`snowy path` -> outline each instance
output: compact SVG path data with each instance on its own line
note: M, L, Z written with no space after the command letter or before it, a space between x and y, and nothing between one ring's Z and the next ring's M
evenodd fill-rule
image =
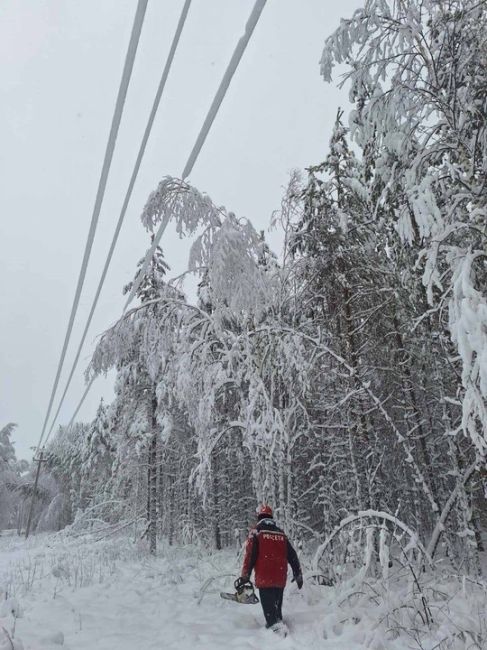
M240 562L235 551L209 553L195 546L162 548L158 557L153 558L126 537L96 541L88 536L60 535L38 535L26 541L17 537L0 536L0 650L159 650L408 650L412 648L464 650L485 647L487 587L477 581L451 580L450 574L442 583L423 575L423 584L434 619L434 625L421 625L422 599L409 592L408 581L397 583L381 595L379 582L368 586L370 597L365 593L367 588L343 585L335 589L306 584L300 592L293 583L285 591L283 613L292 633L284 640L265 629L260 605L244 606L219 599L218 590L231 590L232 577L213 584L198 605L201 588L210 577L237 573ZM15 639L13 647L2 627Z
M236 557L227 553L198 557L189 549L170 550L168 555L153 559L140 552L140 558L119 558L111 567L97 566L97 562L108 562L110 547L94 555L91 545L55 544L47 537L48 545L40 541L30 548L15 540L10 550L0 548L0 569L5 583L7 575L20 575L18 566L29 567L24 570L22 581L25 587L25 575L31 575L34 566L38 575L24 595L17 595L24 614L16 622L15 636L23 641L24 650L57 650L61 647L70 650L193 650L197 647L206 649L263 650L278 648L284 649L357 650L364 647L364 632L359 625L347 625L345 629L326 607L326 588L308 587L301 592L292 584L286 590L283 611L292 633L287 639L282 639L265 629L260 605L244 606L221 600L217 593L207 593L199 606L197 596L201 585L208 576L235 570L237 563ZM87 586L73 587L73 580L84 572L85 576L92 570ZM0 621L11 630L13 621L11 617ZM59 579L59 572L69 572L69 579ZM324 626L328 631L326 640L323 635ZM97 576L102 572L102 582Z
M27 649L60 647L45 641L57 631L63 631L66 646L72 650L83 650L94 648L98 650L148 650L164 648L168 650L183 650L195 648L231 648L238 650L257 648L305 648L323 647L323 641L319 642L318 629L313 630L313 621L319 613L308 609L303 598L286 599L285 610L296 639L280 640L263 628L263 617L259 606L241 606L221 601L216 594L208 594L199 606L194 596L194 589L186 583L175 585L161 584L161 575L146 566L135 565L123 568L111 584L93 586L58 595L54 600L49 592L27 609L23 618L17 621L17 632ZM339 648L334 642L333 648Z

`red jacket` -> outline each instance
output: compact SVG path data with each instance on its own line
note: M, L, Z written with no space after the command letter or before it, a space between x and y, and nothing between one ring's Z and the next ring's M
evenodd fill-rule
M284 532L277 527L273 519L269 518L261 520L249 534L245 544L244 561L241 575L249 578L253 569L255 573L255 584L257 588L279 587L284 589L287 578L287 564L289 563L295 576L301 573L300 565L295 551Z

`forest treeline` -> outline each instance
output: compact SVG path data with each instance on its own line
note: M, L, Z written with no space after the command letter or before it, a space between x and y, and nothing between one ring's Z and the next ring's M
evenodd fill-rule
M241 542L258 501L268 501L293 540L307 544L321 542L346 516L362 511L382 511L394 516L416 533L431 555L447 556L458 569L477 572L486 513L484 489L487 434L487 93L487 3L470 0L370 0L327 39L320 67L328 81L336 64L345 65L352 106L347 115L340 109L324 160L293 176L272 225L281 231L283 247L276 255L252 223L213 203L210 197L178 179L166 177L149 197L141 221L151 236L165 217L172 220L181 236L193 238L187 270L199 278L197 299L190 301L183 291L183 276L171 281L161 247L157 249L137 291L138 304L102 335L86 373L87 381L114 368L116 375L114 401L100 404L93 421L60 428L45 450L48 458L34 517L39 527L134 525L155 550L159 534L173 543L200 540L217 548Z

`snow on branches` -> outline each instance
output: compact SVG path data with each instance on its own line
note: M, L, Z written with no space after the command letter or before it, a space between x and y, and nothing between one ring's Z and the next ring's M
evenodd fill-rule
M214 205L210 198L185 182L171 177L166 177L160 183L156 191L150 195L141 217L143 225L151 232L160 221L170 221L175 224L176 230L181 237L197 235L190 249L187 272L199 274L212 288L214 299L225 312L227 317L246 318L259 318L271 301L274 294L273 287L266 276L265 255L265 244L248 219L237 219L234 214Z
M241 539L258 500L270 502L280 522L296 541L324 539L333 530L338 530L331 546L348 562L359 559L372 568L377 559L387 577L391 557L401 552L396 526L433 556L447 557L460 570L475 571L481 542L479 528L482 512L479 458L487 444L487 353L486 258L485 15L474 1L369 0L326 41L321 72L328 80L336 63L348 63L354 109L347 129L339 109L327 153L319 164L309 167L303 183L295 172L273 224L282 229L283 249L278 261L252 223L215 204L208 195L177 178L165 177L147 200L141 219L153 243L126 290L140 302L100 337L86 377L116 369L115 398L108 407L101 407L92 425L77 428L86 438L86 445L64 444L60 474L72 508L115 502L121 518L148 521L145 535L155 551L157 531L182 542L201 538L219 548ZM170 281L158 237L170 222L180 237L192 238L185 272ZM180 281L190 273L198 279L197 300L187 300ZM367 523L377 518L376 538ZM335 543L344 532L350 544ZM70 473L80 462L84 470Z
M430 305L446 306L449 312L448 326L452 342L457 346L462 362L462 383L463 430L475 443L482 456L487 449L487 387L484 368L487 357L487 257L487 205L485 189L487 182L487 107L485 91L487 84L487 14L485 3L474 0L456 0L446 3L441 0L411 1L369 0L349 20L345 20L326 41L321 63L322 76L329 82L334 65L345 62L350 66L346 77L351 83L351 97L357 108L349 115L353 137L363 149L373 174L372 184L381 189L379 201L382 212L392 219L402 240L417 249L417 265L423 269L422 279Z

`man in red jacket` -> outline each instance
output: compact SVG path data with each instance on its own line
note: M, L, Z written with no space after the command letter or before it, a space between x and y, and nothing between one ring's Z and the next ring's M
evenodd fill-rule
M262 505L258 511L258 521L256 527L251 530L246 541L243 566L240 580L242 584L250 579L251 573L254 569L255 586L259 589L260 598L266 622L266 627L275 629L282 620L282 608L283 594L287 578L287 563L291 565L295 581L299 589L302 589L303 581L300 564L296 553L284 532L277 526L273 518L272 509L267 505Z

